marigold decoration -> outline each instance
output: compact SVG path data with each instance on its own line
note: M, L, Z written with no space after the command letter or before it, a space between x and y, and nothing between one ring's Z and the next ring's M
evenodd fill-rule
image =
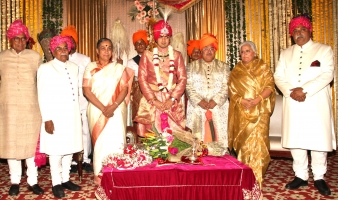
M142 24L147 24L152 17L157 18L159 15L159 10L158 12L159 7L157 3L152 1L147 1L143 2L136 0L134 3L134 7L131 8L128 14L131 18L132 22L133 21L136 19L138 19L141 25Z
M138 149L135 145L127 145L124 150L124 154L111 154L106 157L103 161L103 166L105 167L121 169L134 169L138 167L144 166L151 163L152 161L152 157L150 156L148 151L142 149Z
M169 72L169 77L167 87L164 87L161 79L160 72L160 63L158 51L158 48L154 48L153 51L153 57L154 69L156 76L157 84L160 91L166 90L167 93L170 89L171 89L172 85L173 78L175 66L174 61L173 48L170 44L168 47L169 53L169 60L170 58L169 65L170 63Z

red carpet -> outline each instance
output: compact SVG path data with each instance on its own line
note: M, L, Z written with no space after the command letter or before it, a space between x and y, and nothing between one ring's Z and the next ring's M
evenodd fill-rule
M329 156L328 161L328 171L325 178L331 190L331 196L322 196L313 185L314 184L312 175L310 174L309 185L296 190L289 190L285 189L285 184L294 179L294 174L292 170L292 159L272 159L264 180L263 187L263 200L290 200L297 199L311 200L334 199L338 199L338 154ZM23 178L20 187L20 192L18 196L14 197L8 196L8 191L10 186L8 168L7 163L0 163L0 200L29 199L54 199L51 188L51 183L49 166L42 167L39 173L39 184L45 191L45 195L35 195L30 191L27 188L26 178ZM62 199L77 199L81 200L90 199L96 199L94 194L96 187L93 182L93 173L88 173L84 172L82 181L79 182L77 174L71 174L71 180L82 187L82 190L78 192L74 192L67 190L65 190L66 197Z

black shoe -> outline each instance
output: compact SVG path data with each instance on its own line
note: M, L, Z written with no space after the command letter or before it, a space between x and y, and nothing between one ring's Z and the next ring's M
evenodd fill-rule
M83 166L83 170L85 170L87 172L93 172L93 167L88 163L84 162L82 166Z
M77 165L71 165L70 173L73 173L71 174L76 173L77 173L78 167L77 169Z
M301 186L306 186L308 185L308 181L305 181L300 178L296 177L295 178L295 179L291 182L287 184L286 184L285 188L287 189L291 189L292 190L297 189Z
M60 184L53 186L52 189L53 194L56 198L60 198L65 197L65 194L63 188Z
M37 195L44 194L44 192L41 187L37 184L34 184L36 185L30 186L27 188L31 191L33 191L33 193Z
M74 191L78 191L82 188L80 186L75 184L70 181L66 181L68 182L62 183L62 185L63 187L69 190Z
M19 184L12 184L9 190L9 195L12 196L17 196L19 193Z
M330 195L331 193L331 192L325 181L322 179L318 180L317 179L314 183L314 185L318 190L320 194L325 195Z

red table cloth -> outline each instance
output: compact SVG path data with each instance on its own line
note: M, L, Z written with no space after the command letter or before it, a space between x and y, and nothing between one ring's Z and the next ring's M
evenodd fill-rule
M222 157L203 157L203 165L181 164L174 164L158 165L156 161L149 165L131 170L121 170L110 168L104 168L101 184L95 192L97 199L126 200L216 200L259 199L261 192L258 184L253 173L252 169L228 155Z

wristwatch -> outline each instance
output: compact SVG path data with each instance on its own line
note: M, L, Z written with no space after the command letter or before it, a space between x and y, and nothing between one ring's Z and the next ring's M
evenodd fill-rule
M171 96L171 101L174 102L176 101L176 98L172 97Z

